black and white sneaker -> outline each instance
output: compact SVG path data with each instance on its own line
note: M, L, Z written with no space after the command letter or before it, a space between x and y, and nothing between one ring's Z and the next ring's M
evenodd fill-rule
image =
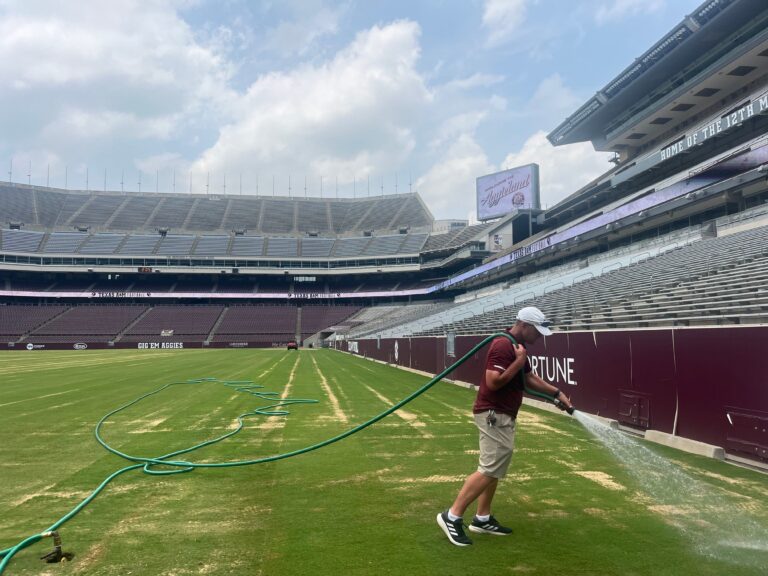
M512 533L512 529L503 526L491 515L488 521L484 521L478 520L476 516L469 526L469 530L476 533L481 533L497 535L507 535Z
M463 528L463 520L460 518L454 521L450 520L448 516L448 511L445 511L438 514L436 518L437 522L452 544L459 546L468 546L472 544L472 542L466 535Z

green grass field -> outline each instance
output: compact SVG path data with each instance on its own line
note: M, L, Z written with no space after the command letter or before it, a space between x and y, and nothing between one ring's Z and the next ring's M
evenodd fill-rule
M452 547L434 522L436 513L450 505L465 476L476 468L477 438L470 412L474 392L442 382L397 413L343 441L303 456L254 466L199 470L171 476L150 476L136 469L117 478L84 510L60 529L65 550L75 554L73 561L49 566L37 558L52 548L50 538L22 551L12 561L5 574L189 575L194 574L332 575L433 574L765 575L768 556L768 477L753 471L659 447L652 447L725 503L710 520L738 509L764 531L732 560L713 555L687 531L678 528L687 506L673 510L643 493L631 474L571 417L524 407L518 421L517 448L510 476L498 486L494 514L515 530L509 538L473 535L474 547ZM107 412L165 384L199 377L252 381L288 398L317 399L318 403L289 406L290 415L250 418L241 434L183 457L197 462L253 459L297 449L324 440L372 417L426 383L424 377L332 351L176 350L160 351L7 352L0 355L0 550L44 529L73 508L110 474L129 463L103 449L92 436L95 423ZM133 455L153 458L231 431L239 414L271 403L214 382L172 387L115 416L104 427L103 436L113 447ZM697 508L701 494L691 493L690 509ZM698 519L699 528L706 532L709 519Z

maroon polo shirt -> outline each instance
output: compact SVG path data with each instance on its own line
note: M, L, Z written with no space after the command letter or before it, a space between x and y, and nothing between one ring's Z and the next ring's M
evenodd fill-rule
M519 372L514 378L499 390L490 390L487 385L484 370L481 382L473 408L473 413L478 413L490 410L516 417L522 403L524 387L523 375ZM502 373L515 361L516 355L512 342L507 337L499 337L492 340L487 356L485 370L491 370ZM527 373L531 371L530 361L526 360L523 372Z

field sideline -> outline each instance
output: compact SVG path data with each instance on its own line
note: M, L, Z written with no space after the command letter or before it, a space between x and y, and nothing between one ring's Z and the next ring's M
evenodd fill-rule
M587 575L764 575L768 549L744 550L737 562L703 554L671 517L686 513L655 505L634 483L632 477L574 418L524 407L520 417L511 475L499 485L493 513L515 530L508 538L473 535L475 545L464 550L450 545L435 523L435 514L449 505L465 476L476 468L477 440L470 412L474 392L442 382L404 408L371 427L327 448L286 460L246 467L207 469L166 477L131 471L115 479L94 502L60 529L64 550L76 554L71 562L50 566L37 558L52 548L48 539L17 554L4 574L13 575L299 575L466 574ZM319 403L288 406L289 416L251 417L241 434L183 457L196 462L244 460L290 451L325 440L378 414L425 383L425 377L333 351L233 350L6 352L0 358L0 550L48 527L82 500L111 473L129 463L101 448L92 435L96 422L109 411L163 385L189 379L250 380L285 398L316 399ZM103 436L112 446L130 454L153 457L199 443L232 429L239 414L270 403L216 382L173 387L122 412L104 426ZM746 513L768 533L768 477L759 473L653 445L652 450L671 460L734 508Z

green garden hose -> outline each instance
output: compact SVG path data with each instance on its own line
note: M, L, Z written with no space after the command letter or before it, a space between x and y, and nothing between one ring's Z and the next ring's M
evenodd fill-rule
M94 433L97 441L108 451L134 463L111 474L85 499L44 531L26 538L13 546L0 551L0 574L2 574L14 555L25 548L53 534L57 529L76 515L84 508L115 478L129 471L142 468L145 473L153 475L169 475L189 472L197 468L220 468L252 465L277 461L313 451L344 439L376 423L421 395L465 362L489 342L500 336L506 337L516 344L515 340L508 332L492 334L481 341L463 356L413 393L367 421L327 440L293 451L271 456L254 459L213 463L198 463L173 458L219 442L240 432L244 425L244 418L257 415L272 416L290 413L280 408L293 404L316 403L318 400L300 399L279 399L276 392L258 392L263 387L250 381L220 381L215 378L202 378L167 384L111 411L98 421ZM237 419L239 424L234 430L210 440L154 458L147 458L126 454L108 445L101 435L101 426L112 416L136 404L173 386L198 384L204 382L219 382L238 391L250 394L266 400L279 400L275 403L241 414ZM552 397L526 388L526 392L553 402ZM172 468L157 470L157 466Z

